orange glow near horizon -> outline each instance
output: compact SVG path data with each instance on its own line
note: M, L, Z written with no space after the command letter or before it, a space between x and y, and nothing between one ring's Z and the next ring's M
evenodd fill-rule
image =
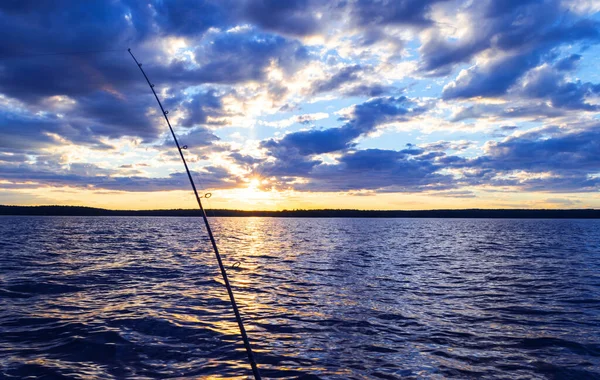
M423 193L370 193L366 194L330 193L265 190L260 189L261 180L256 178L249 181L246 187L220 190L210 190L212 197L203 201L204 206L209 209L265 210L272 211L288 209L351 209L374 210L414 210L437 209L498 208L600 208L600 195L580 194L559 197L548 193L489 192L473 190L476 196L471 198L463 198ZM0 204L32 206L39 205L62 205L83 206L121 210L184 209L193 209L197 207L191 190L144 192L131 192L59 187L46 187L23 189L4 189L0 196Z

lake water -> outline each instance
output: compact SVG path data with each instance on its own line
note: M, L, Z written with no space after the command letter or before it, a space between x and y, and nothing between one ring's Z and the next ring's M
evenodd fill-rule
M451 378L600 379L600 220L350 219L213 218L212 222L260 369L264 378L347 379ZM251 373L215 259L199 218L105 217L0 217L0 378L204 378L247 378ZM239 260L239 269L230 267Z

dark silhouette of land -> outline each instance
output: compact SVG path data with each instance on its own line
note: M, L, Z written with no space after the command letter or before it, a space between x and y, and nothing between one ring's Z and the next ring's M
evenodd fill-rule
M369 218L537 218L560 219L572 218L577 219L600 219L600 210L592 209L566 209L562 210L552 209L473 209L451 210L362 210L336 209L304 210L260 211L251 211L220 209L207 210L208 216L233 217L285 217L354 218L358 217ZM10 206L0 205L0 215L41 215L64 216L162 216L185 217L197 217L201 215L199 210L189 209L149 210L112 210L97 208L73 206Z

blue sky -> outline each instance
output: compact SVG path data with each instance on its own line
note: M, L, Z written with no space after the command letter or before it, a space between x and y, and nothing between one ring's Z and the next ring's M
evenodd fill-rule
M126 50L131 47L154 83L182 143L190 147L185 153L201 189L213 192L209 207L252 209L312 208L411 209L452 208L569 208L600 207L600 98L600 75L596 67L600 51L600 4L596 1L449 1L437 0L359 1L255 1L125 1L88 2L62 0L53 2L3 1L0 9L0 204L67 204L119 208L153 208L194 207L183 168L151 93Z

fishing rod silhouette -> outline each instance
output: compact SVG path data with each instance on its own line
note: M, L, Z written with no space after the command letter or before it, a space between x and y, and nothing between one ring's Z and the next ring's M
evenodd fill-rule
M168 118L168 111L165 110L154 88L154 84L152 84L142 67L142 63L139 63L131 51L131 48L127 50L139 68L147 82L162 112L173 138L178 150L186 171L200 210L218 263L222 277L224 281L243 341L255 380L261 380L260 372L256 363L244 325L230 284L214 237L208 220L206 212L201 202L201 198L210 198L210 192L202 197L199 195L183 153L183 150L187 149L187 145L180 146L179 142L176 136Z

